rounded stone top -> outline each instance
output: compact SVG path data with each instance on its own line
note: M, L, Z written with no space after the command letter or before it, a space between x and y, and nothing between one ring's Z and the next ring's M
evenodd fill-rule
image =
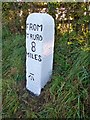
M28 21L34 22L34 21L38 23L41 23L39 22L46 24L54 24L54 20L52 16L46 13L30 13L32 14L28 15L26 22L30 22Z

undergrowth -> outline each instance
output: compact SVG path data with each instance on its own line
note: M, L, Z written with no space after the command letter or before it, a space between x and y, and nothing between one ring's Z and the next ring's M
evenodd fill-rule
M26 91L25 84L25 36L20 34L17 34L13 35L6 27L4 28L3 29L3 33L2 38L3 36L2 45L3 61L2 65L3 65L2 71L3 75L3 108L2 115L3 113L3 118L68 118L80 118L89 119L90 115L89 109L88 105L90 105L89 102L90 97L89 95L90 75L90 66L89 62L90 58L89 59L90 55L89 51L85 51L81 49L81 45L77 42L73 44L68 45L68 40L70 36L66 33L61 37L57 37L55 44L54 61L54 65L52 79L50 83L46 85L46 86L39 97L35 97L30 95L28 91Z

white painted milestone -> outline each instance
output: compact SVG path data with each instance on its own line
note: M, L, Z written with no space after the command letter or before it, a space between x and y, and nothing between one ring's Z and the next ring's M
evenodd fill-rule
M52 75L53 61L54 43L54 19L49 14L43 13L32 13L27 17L26 24L26 88L33 93L38 96L41 92L41 89L45 86L48 81L50 81L51 75Z

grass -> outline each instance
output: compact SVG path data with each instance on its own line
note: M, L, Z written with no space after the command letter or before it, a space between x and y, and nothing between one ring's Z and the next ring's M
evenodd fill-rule
M31 96L29 92L29 91L26 90L25 83L25 36L20 34L11 34L11 33L7 27L3 28L3 33L2 37L3 37L2 43L3 47L2 51L3 55L2 71L3 79L3 85L2 89L3 97L3 108L2 115L3 113L3 118L68 118L66 119L73 118L80 118L89 119L90 115L89 108L89 103L90 95L89 97L90 73L89 71L90 67L89 60L90 54L88 51L84 51L80 48L82 47L76 43L69 45L67 44L68 42L69 37L67 33L63 34L65 35L61 37L58 36L55 43L54 64L52 79L50 83L48 83L42 91L40 96L39 97Z
M1 41L2 36L2 34L1 36L2 32L1 27L2 29L1 20L1 10L0 12L0 120L2 117L2 113L1 115L2 107L2 39ZM0 9L2 4L0 1Z

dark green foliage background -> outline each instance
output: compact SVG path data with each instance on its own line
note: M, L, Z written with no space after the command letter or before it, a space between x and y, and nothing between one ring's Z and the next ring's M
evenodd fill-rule
M3 109L2 113L4 118L68 118L85 118L89 119L90 115L90 61L90 33L89 29L90 19L90 11L88 11L89 3L60 3L56 2L40 3L41 2L35 3L36 2L31 3L27 3L21 2L22 3L17 3L11 2L13 3L3 3L2 6L2 60L3 58L2 66L3 88ZM54 62L53 73L51 82L47 84L39 97L32 97L26 89L25 86L25 52L25 24L28 14L33 12L47 12L54 17L56 26L55 43ZM59 20L63 12L65 12L65 19ZM21 11L22 11L22 15L20 16ZM47 8L44 11L43 8ZM63 11L62 8L66 8Z

